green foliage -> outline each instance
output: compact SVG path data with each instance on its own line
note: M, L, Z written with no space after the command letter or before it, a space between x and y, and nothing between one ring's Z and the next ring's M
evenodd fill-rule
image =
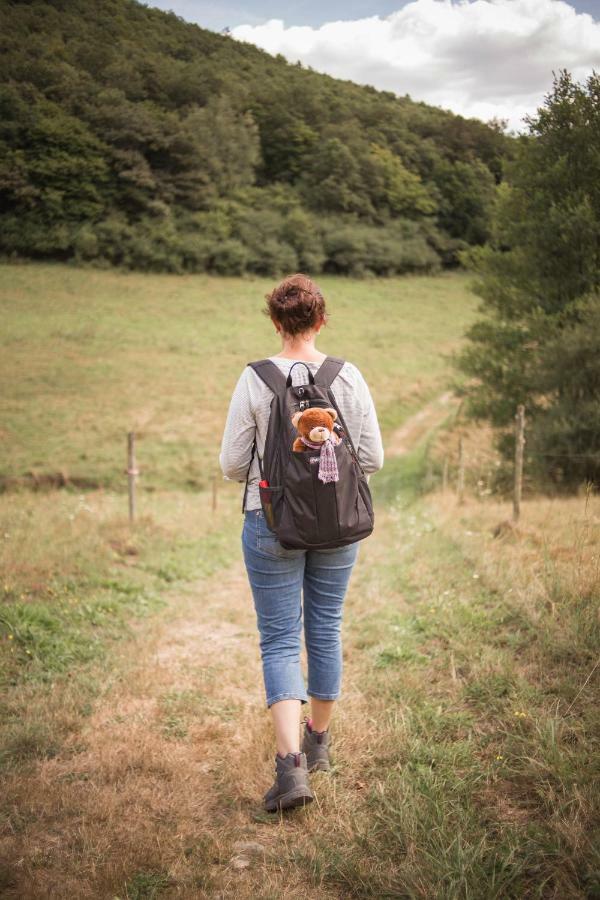
M398 219L391 221L386 229L378 229L357 223L341 226L336 229L332 222L330 228L325 225L324 245L327 258L326 267L328 271L343 273L347 272L355 276L400 274L412 271L436 271L440 260L420 232L418 227L413 222Z
M434 171L434 178L440 195L439 206L439 222L443 229L452 237L464 240L468 244L483 244L488 239L490 221L495 194L495 183L492 173L483 163L477 160L468 163L459 161L451 165L447 160L439 160Z
M181 122L179 130L170 146L170 151L176 163L170 178L175 200L192 209L210 207L217 196L227 196L240 187L254 182L254 169L260 154L258 131L250 112L239 117L227 96L211 98L204 108L194 107Z
M524 402L529 419L527 446L533 468L557 481L600 480L600 327L600 158L597 149L600 139L600 77L594 73L583 86L574 82L568 72L561 71L537 116L529 118L530 134L520 138L514 160L507 167L508 181L499 187L491 245L464 254L479 275L475 290L482 299L480 310L488 315L468 330L469 343L456 358L459 369L475 378L476 384L467 394L467 412L477 418L488 418L500 431L497 444L507 457L513 454L514 443L510 429L517 404Z
M0 11L3 48L0 72L0 196L3 211L0 250L3 254L152 271L281 274L300 267L311 272L394 273L456 263L457 250L485 239L489 226L489 185L501 180L503 158L510 143L499 128L321 74L270 55L251 45L189 24L174 15L128 0L75 0L67 5L36 0L23 4L5 4ZM360 259L342 249L356 244ZM409 237L406 222L414 223Z
M60 254L71 247L78 222L92 219L105 209L105 193L110 187L109 169L104 155L105 147L84 122L68 113L58 105L24 90L22 95L13 85L2 85L0 89L0 191L7 212L3 219L3 249L32 256Z
M569 305L569 321L564 325L558 319L548 331L540 358L540 364L534 376L534 388L542 396L551 398L551 403L537 412L535 429L529 442L535 463L537 453L550 455L536 459L539 472L549 471L555 480L568 482L581 479L592 481L597 480L600 472L600 293L585 296ZM557 365L561 369L557 377Z
M336 137L326 141L317 147L311 161L311 165L301 188L308 204L317 211L327 212L352 213L369 216L373 210L368 197L361 189L361 180L359 162L349 146Z
M379 189L374 198L379 208L383 207L392 215L415 217L433 214L436 209L436 204L429 192L422 184L420 176L406 168L402 160L387 148L372 143L370 152L365 162L366 175L370 174Z

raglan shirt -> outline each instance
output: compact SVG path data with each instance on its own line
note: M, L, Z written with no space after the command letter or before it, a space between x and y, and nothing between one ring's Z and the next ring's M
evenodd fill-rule
M256 451L251 465L252 446L255 437L258 455L263 456L273 393L250 366L246 366L239 378L232 396L223 433L219 461L225 479L245 483L248 472L248 488L245 510L261 509L258 485L260 472ZM382 468L384 457L382 438L374 404L368 385L356 365L346 361L331 384L332 393L344 419L366 477ZM278 357L268 357L287 377L292 366L296 361L292 374L293 385L304 383L309 379L305 367L315 374L322 363L317 361L302 362Z

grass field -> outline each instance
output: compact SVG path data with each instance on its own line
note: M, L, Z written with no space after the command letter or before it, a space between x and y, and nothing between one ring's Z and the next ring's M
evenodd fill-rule
M262 812L260 798L272 780L273 739L264 703L254 612L239 549L241 485L222 483L213 514L210 485L230 391L245 362L279 350L269 321L259 313L270 281L100 273L59 266L3 266L0 292L5 339L2 361L3 492L0 496L2 595L0 614L1 762L5 789L0 804L0 893L8 897L464 898L600 898L598 650L600 643L599 496L526 499L519 528L492 529L510 515L508 503L471 494L459 508L451 492L429 491L433 449L453 440L449 420L437 411L422 428L407 428L413 415L448 386L447 352L457 346L477 307L464 275L363 282L331 278L320 281L333 314L319 347L357 363L371 385L389 452L383 471L372 478L377 528L364 544L345 606L343 695L332 725L335 764L332 776L314 776L315 803L304 811L272 817ZM140 516L133 532L128 526L124 474L125 432L139 430ZM67 487L34 491L16 484L26 473L67 475Z
M234 383L248 361L279 352L280 347L269 319L261 314L265 293L274 286L274 281L194 276L151 276L88 271L61 266L0 266L0 310L3 322L2 383L11 385L2 397L3 449L0 478L10 479L30 471L67 474L109 488L121 486L126 431L139 431L141 463L144 470L142 485L152 489L204 487L217 464L215 452ZM466 278L459 276L365 281L323 278L320 282L332 315L318 342L322 351L350 359L361 368L372 387L385 433L439 389L447 368L441 354L453 347L474 315L475 299L466 290Z

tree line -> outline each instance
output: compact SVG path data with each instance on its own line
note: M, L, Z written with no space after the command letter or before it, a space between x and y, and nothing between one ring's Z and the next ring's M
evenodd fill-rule
M296 270L364 275L385 275L457 265L461 251L489 240L494 196L513 143L499 123L487 124L366 86L332 78L226 36L187 23L178 16L125 0L33 0L3 3L0 13L0 179L1 223L0 250L5 256L65 260L154 271L279 274Z

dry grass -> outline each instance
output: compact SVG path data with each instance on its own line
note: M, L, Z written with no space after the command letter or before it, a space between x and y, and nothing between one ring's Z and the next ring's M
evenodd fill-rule
M180 884L187 881L191 897L204 884L214 853L223 851L213 827L223 814L220 781L230 791L222 753L227 746L235 756L245 735L237 728L237 717L260 704L258 663L254 653L254 626L238 569L225 578L219 577L193 584L173 598L167 612L155 619L115 655L113 678L88 719L72 733L55 757L42 760L30 773L16 772L6 779L6 798L19 813L13 833L3 840L3 857L22 860L12 892L19 897L112 896L136 873L167 873ZM65 697L57 697L54 712L63 707ZM252 792L252 771L244 790Z
M487 897L582 897L591 883L590 827L598 806L589 759L596 679L584 684L586 643L572 599L594 585L598 499L543 502L525 505L523 530L498 541L489 530L507 508L473 499L459 510L451 497L437 494L407 508L381 509L378 530L366 543L347 598L344 628L344 693L333 726L336 767L331 775L313 776L316 802L306 809L274 816L262 812L260 798L273 779L273 737L264 703L254 611L242 563L169 592L167 606L114 651L112 673L86 719L77 719L77 691L57 687L44 715L72 717L70 736L47 757L11 772L6 780L2 857L11 862L3 883L6 897L303 897L314 892L326 898L398 896L468 896L485 884ZM571 603L558 607L554 577L571 581ZM32 719L42 713L38 697L31 692ZM559 638L572 657L556 656Z
M597 594L600 584L600 494L558 498L539 497L526 500L519 523L512 522L512 504L488 499L484 503L471 499L465 506L457 507L455 498L451 493L439 494L431 499L432 508L439 522L458 541L467 558L475 558L481 578L494 584L497 590L511 592L533 617L543 607L554 616L577 597L590 597ZM490 539L496 533L495 541Z
M347 792L365 790L361 761L373 755L372 730L358 727L376 712L358 688L359 671L347 660L346 701L339 717L338 754L344 763L342 774L336 779L314 777L317 799L312 808L296 815L270 816L262 811L260 798L272 780L273 750L271 730L265 710L255 620L246 576L239 563L228 572L194 584L174 594L168 607L115 655L113 677L87 721L73 732L53 758L41 760L28 771L17 770L5 780L5 807L11 827L4 832L1 855L15 864L5 884L6 896L29 898L64 896L93 897L118 895L125 884L159 879L161 896L305 896L303 866L289 866L296 853L310 854L313 836L353 831ZM51 699L50 719L70 702L63 692ZM335 888L323 888L323 897L342 896Z

